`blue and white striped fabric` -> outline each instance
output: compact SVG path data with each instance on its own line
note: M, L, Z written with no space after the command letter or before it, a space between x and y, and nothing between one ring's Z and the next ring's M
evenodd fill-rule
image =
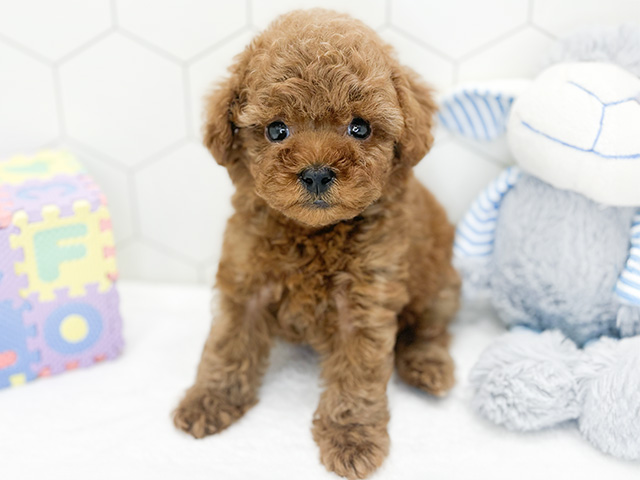
M489 261L493 250L500 205L505 195L517 182L521 175L521 170L517 167L510 167L503 172L482 192L458 226L454 246L454 254L458 259L475 258Z
M488 91L461 89L447 96L442 100L438 116L444 127L465 136L478 140L494 140L505 132L510 109L515 97L498 94Z
M640 209L633 219L631 231L631 246L629 256L624 269L619 278L616 286L615 291L618 296L624 303L636 305L640 306Z

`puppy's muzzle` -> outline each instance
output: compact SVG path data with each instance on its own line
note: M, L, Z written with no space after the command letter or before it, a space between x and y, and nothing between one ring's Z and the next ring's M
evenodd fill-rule
M336 178L336 173L331 169L327 167L309 167L300 172L299 177L302 184L311 194L321 195L330 189Z

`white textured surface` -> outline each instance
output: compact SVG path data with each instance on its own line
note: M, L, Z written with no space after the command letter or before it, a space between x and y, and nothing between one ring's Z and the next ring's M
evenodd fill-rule
M220 435L197 441L173 429L169 414L192 380L210 321L208 306L210 293L207 288L124 283L120 285L127 346L121 359L92 368L34 382L18 389L0 390L0 447L3 479L91 480L134 479L193 480L218 479L231 480L338 479L323 469L309 427L321 390L316 356L306 348L279 344L272 353L272 361L261 391L261 401L242 419ZM526 480L579 478L583 480L637 480L640 466L606 457L588 445L573 426L534 434L515 434L489 424L475 416L470 409L467 373L483 349L503 330L488 311L475 309L464 311L454 326L453 355L457 363L458 384L446 399L436 400L392 378L389 385L391 453L382 468L371 480L416 480L433 479L462 480Z
M127 243L118 250L119 270L120 275L125 278L135 277L142 270L147 278L156 282L196 282L198 278L198 269L188 259L177 257L174 252L169 252L161 246L148 242L133 241Z
M591 23L610 24L636 22L640 22L640 2L633 0L580 0L579 2L550 0L534 0L534 6L532 19L534 24L545 30L557 35L562 35L568 30L579 28L583 25Z
M539 73L542 62L550 48L554 45L554 41L545 34L531 27L527 27L498 42L491 48L477 54L460 65L459 82L489 81L499 78L509 78L518 77L531 78Z
M464 214L479 192L485 186L499 174L503 167L489 160L471 148L463 144L448 140L436 144L431 152L416 168L416 175L440 200L451 216L455 218L461 218ZM447 195L452 191L456 191L458 195ZM459 173L464 171L464 175Z
M87 169L90 175L99 180L103 191L108 199L110 208L119 213L113 216L113 229L116 242L121 242L134 236L134 227L133 210L129 207L132 203L133 199L129 187L129 179L126 170L116 165L101 161L94 156L71 146L67 146L68 149L75 151L79 159Z
M437 91L445 91L454 83L455 73L455 65L444 57L428 49L422 48L400 30L390 27L382 30L380 34L385 40L396 48L400 61L406 65L410 65L419 75L428 80L430 85Z
M203 98L215 87L216 82L225 76L234 56L241 52L256 34L247 28L227 41L224 48L213 49L188 66L189 88L191 107L191 132L193 136L199 137L203 122L204 106Z
M141 171L136 180L138 200L142 210L150 213L139 218L142 232L159 243L178 252L182 252L189 258L195 261L205 261L213 248L216 253L220 250L222 242L221 232L224 228L227 218L231 213L230 198L233 192L232 183L224 170L216 165L205 148L196 144L187 144L163 156L147 168ZM196 226L193 231L175 227L177 223Z
M395 0L391 15L391 22L425 44L445 55L458 59L475 51L510 32L527 24L528 0L487 0L479 1L457 0L423 0L419 5L413 0Z
M7 156L14 152L56 139L59 134L57 112L53 84L53 74L45 65L0 42L0 155ZM23 105L30 105L30 109L25 109Z
M219 210L206 203L199 212L197 202L206 199L220 206L228 201L228 190L201 180L199 173L213 169L213 161L198 149L203 96L224 73L231 60L259 29L280 13L293 9L320 5L351 13L369 24L398 49L399 57L441 92L462 81L486 80L501 76L533 75L552 40L591 23L640 22L640 2L633 0L428 0L374 0L364 3L339 0L187 0L0 0L0 157L62 144L87 159L88 167L109 194L123 277L155 280L204 281L212 276L221 238L223 221L206 218ZM452 221L457 221L471 199L509 158L504 149L442 136L418 170L419 177L428 184L447 207ZM181 203L190 208L167 225L162 222L163 210L178 211ZM176 190L166 187L180 176ZM225 176L224 170L217 167L216 175ZM193 182L187 194L183 185ZM153 181L163 186L153 191Z
M60 78L66 130L70 137L93 147L118 162L128 166L132 166L184 137L186 131L182 73L179 66L121 34L116 33L84 51L60 67Z
M244 2L219 2L196 0L167 0L163 1L149 0L117 0L117 9L120 26L143 39L181 59L186 60L221 41L230 35L246 26L247 11Z
M355 1L333 0L250 0L251 12L251 24L260 29L264 28L277 16L297 8L308 8L319 7L337 10L348 13L365 22L373 28L378 28L384 25L387 20L387 14L386 9L389 1L381 0L369 0L365 3Z
M110 0L0 0L0 35L17 42L34 53L50 60L58 60L62 57L71 53L80 46L89 42L110 29L112 24Z

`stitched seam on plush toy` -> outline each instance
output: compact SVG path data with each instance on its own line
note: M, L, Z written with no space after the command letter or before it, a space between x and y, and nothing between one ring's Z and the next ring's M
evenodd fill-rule
M626 99L605 103L593 92L589 90L585 87L573 81L566 82L578 88L594 98L602 105L602 108L598 131L590 150L585 149L569 144L549 135L535 129L524 121L522 123L533 131L550 139L569 147L588 153L593 153L603 158L618 159L632 159L640 157L640 153L630 155L616 156L608 155L595 151L595 148L602 132L604 119L606 110L607 107L622 104L631 101L637 101L637 97L630 97Z
M591 149L593 152L601 135L602 131L606 108L607 107L603 106L601 112L601 116L600 118L598 131L595 139L592 145Z
M587 153L592 153L603 158L610 159L635 159L640 158L640 153L625 155L609 155L598 152L593 149L586 149L570 144L552 136L541 131L535 128L525 121L521 121L522 125L529 129L533 132L555 142L567 147L580 151Z
M638 102L638 98L637 96L635 97L630 97L626 99L612 102L604 104L605 107L614 106L619 104L626 103L631 101L635 101Z
M573 85L582 90L597 100L603 105L605 105L605 101L604 103L597 95L586 88L573 81L568 81L569 84Z

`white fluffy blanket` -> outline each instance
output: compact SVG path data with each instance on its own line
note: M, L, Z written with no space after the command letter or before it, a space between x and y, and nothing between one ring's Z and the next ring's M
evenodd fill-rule
M338 479L322 467L310 431L310 423L321 389L318 379L317 357L308 349L281 344L273 352L271 366L263 384L260 403L240 421L222 434L197 441L173 429L169 416L184 389L191 383L209 324L209 289L198 287L158 286L122 282L120 287L127 345L123 356L115 362L35 382L20 388L0 391L0 480L74 480L153 479L290 480ZM373 480L452 479L545 479L567 478L624 480L640 478L640 465L614 460L596 451L580 438L573 427L528 435L512 433L484 422L470 411L467 373L484 347L503 330L489 311L474 311L464 310L454 328L453 355L457 362L458 385L446 399L437 400L406 386L395 377L389 384L391 452L382 469L373 476Z

